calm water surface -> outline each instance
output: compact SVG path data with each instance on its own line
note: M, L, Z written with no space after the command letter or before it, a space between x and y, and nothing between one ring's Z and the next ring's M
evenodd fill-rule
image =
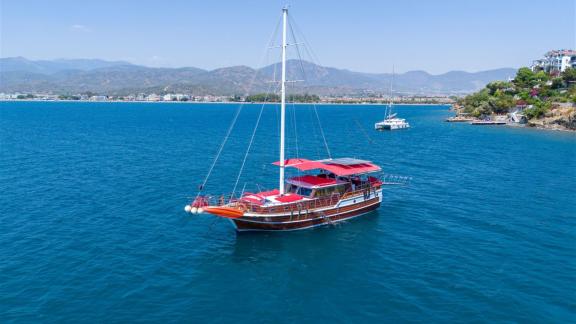
M396 110L414 126L408 131L376 133L372 124L384 115L382 106L319 106L318 111L332 156L367 158L381 165L387 173L412 176L411 186L386 190L383 205L377 212L335 227L287 233L236 234L228 221L183 213L183 207L201 182L236 111L237 105L191 104L1 102L0 107L0 322L229 322L380 322L385 321L576 322L576 134L443 123L450 114L445 106L401 106ZM249 191L273 187L277 178L276 162L278 153L277 107L267 105L239 185ZM231 192L261 105L246 105L205 190L212 192ZM313 112L307 105L288 111L289 155L314 158L327 156Z

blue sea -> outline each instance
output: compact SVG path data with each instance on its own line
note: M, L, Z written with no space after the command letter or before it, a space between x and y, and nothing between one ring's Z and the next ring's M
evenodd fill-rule
M450 113L447 106L398 106L394 109L413 126L407 131L375 132L372 124L384 116L382 105L318 105L317 110L322 129L311 106L290 106L287 113L288 151L290 157L325 158L328 154L322 139L323 130L332 157L353 157L371 160L381 165L386 173L412 177L410 185L386 189L379 211L339 225L295 232L237 234L228 220L184 213L183 207L195 196L237 111L237 104L0 102L0 323L124 323L131 322L248 323L337 322L341 323L390 322L576 322L576 134L523 128L480 126L442 122ZM262 104L245 105L204 189L210 193L230 193L238 179L237 191L275 188L279 172L271 163L278 160L278 106L266 105L242 173L238 176Z

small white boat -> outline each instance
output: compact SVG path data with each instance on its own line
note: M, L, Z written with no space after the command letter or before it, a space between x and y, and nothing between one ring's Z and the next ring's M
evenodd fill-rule
M389 116L384 120L380 122L375 123L375 129L378 130L389 130L406 129L410 127L410 125L405 119L401 118L395 118L396 114L394 114Z
M405 129L410 128L410 124L406 120L402 118L396 118L397 114L392 112L392 82L391 80L390 91L390 101L386 108L386 116L384 120L379 122L375 123L375 130L390 130Z

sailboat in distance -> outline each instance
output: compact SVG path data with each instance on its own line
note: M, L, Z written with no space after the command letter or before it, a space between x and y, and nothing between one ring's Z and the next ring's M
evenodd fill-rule
M375 130L389 130L406 129L410 128L410 124L406 120L401 118L397 118L397 113L392 113L393 103L392 86L394 78L394 70L393 68L392 78L390 82L390 99L385 111L385 119L379 122L375 122Z
M286 37L288 18L288 8L284 7L282 11L281 78L280 85L280 124L279 161L272 163L279 168L279 180L277 189L251 193L243 191L238 195L234 191L229 195L203 195L204 184L200 186L200 190L195 199L185 206L185 211L195 214L206 214L229 219L237 231L276 231L297 230L332 224L343 221L366 214L378 208L382 201L382 189L384 185L397 183L384 181L378 175L382 168L370 161L351 157L331 158L328 150L328 157L318 160L311 160L303 158L285 158L286 64ZM285 179L285 168L299 169L299 175ZM220 153L222 145L216 159Z

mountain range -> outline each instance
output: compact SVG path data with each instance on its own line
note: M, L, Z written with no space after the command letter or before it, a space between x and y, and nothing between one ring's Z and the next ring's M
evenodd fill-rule
M271 92L278 84L270 81L279 79L280 67L278 63L255 69L245 66L235 66L209 70L192 67L174 68L156 68L137 65L122 61L107 61L95 59L30 60L22 57L0 58L0 92L75 94L89 92L110 95L121 95L139 93L189 93L195 95L240 95L251 93ZM388 94L392 77L394 94L421 95L443 95L468 93L479 90L492 80L503 80L515 75L516 69L506 68L475 72L453 71L435 76L423 71L412 71L394 75L387 73L366 73L321 66L307 61L289 60L287 64L288 74L292 80L305 80L291 84L292 90L299 93L307 92L322 95L354 95L372 93Z

